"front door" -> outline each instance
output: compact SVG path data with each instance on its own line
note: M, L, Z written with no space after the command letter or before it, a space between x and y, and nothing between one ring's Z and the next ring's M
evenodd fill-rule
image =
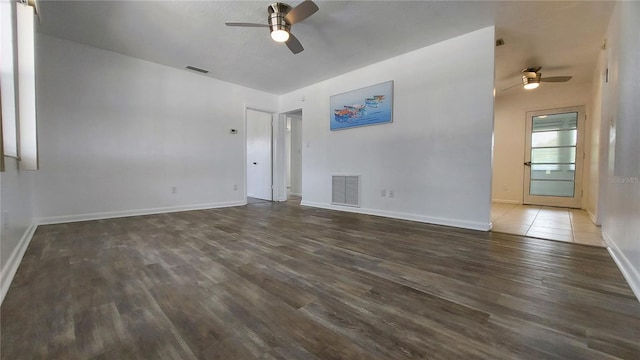
M271 201L273 199L272 194L272 113L246 109L246 119L247 171L247 196Z
M524 187L524 203L527 204L581 208L582 192L581 182L584 153L582 141L584 134L585 115L583 106L564 108L531 112L527 112Z

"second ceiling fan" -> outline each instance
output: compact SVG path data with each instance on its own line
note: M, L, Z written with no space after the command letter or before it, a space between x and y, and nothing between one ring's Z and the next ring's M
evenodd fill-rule
M290 31L292 25L305 19L315 13L319 8L312 0L306 0L293 8L285 3L276 2L268 6L268 24L239 22L225 21L226 26L255 27L266 27L270 28L271 37L275 41L280 42L284 42L291 51L295 54L301 53L304 49L300 42Z
M541 82L566 82L570 80L573 76L562 76L546 77L542 78L542 74L539 72L543 67L534 67L532 68L526 68L522 70L522 78L523 84L525 89L534 89L538 87Z

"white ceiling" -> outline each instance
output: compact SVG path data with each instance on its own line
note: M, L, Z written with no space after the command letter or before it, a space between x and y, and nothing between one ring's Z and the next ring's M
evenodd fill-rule
M404 53L488 26L496 25L496 38L504 38L506 45L496 48L496 86L498 90L519 83L521 68L541 65L543 76L573 75L572 82L590 82L614 3L590 1L329 1L316 0L320 10L309 18L293 26L292 31L306 49L295 56L283 45L270 40L268 28L225 27L224 20L266 23L267 7L272 1L39 1L41 17L39 32L181 69L191 65L210 70L208 76L276 94L281 94ZM301 1L293 0L289 3L294 7Z

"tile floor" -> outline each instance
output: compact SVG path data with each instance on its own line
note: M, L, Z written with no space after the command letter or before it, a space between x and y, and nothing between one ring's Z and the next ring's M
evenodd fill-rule
M492 203L491 219L493 226L492 231L514 234L559 241L572 242L587 245L607 247L602 238L601 229L592 222L585 210L524 205Z

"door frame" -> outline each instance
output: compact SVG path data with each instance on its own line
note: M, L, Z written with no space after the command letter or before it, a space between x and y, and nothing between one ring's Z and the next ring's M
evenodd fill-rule
M287 136L286 131L287 117L290 117L292 115L296 116L300 116L300 126L302 127L303 122L303 108L298 108L296 109L281 113L282 123L282 130L283 128L282 137ZM285 159L283 153L283 166L282 170L283 188L283 201L288 199L287 185L286 172L287 160L290 164L290 159ZM300 180L302 183L302 162L301 160L300 176ZM303 156L304 150L304 146L301 146L301 157ZM302 142L302 128L301 128L300 139L301 144ZM299 196L302 196L302 187L300 190ZM293 137L289 139L293 142ZM284 139L283 141L283 148L284 146Z
M528 204L546 206L552 206L574 208L582 208L583 189L582 185L585 156L584 143L586 129L585 126L586 114L584 105L566 107L526 112L524 161L523 188L523 204ZM531 167L526 165L531 161L531 140L532 121L533 117L543 115L549 115L570 112L578 112L577 125L576 163L574 182L574 197L570 198L566 197L542 196L529 195L530 189Z
M243 107L244 127L243 131L244 135L244 146L243 150L244 154L243 159L244 187L244 202L248 203L248 187L247 189L248 180L247 163L248 159L247 146L248 139L247 134L247 122L248 118L247 113L248 110L256 111L271 114L271 172L271 201L275 201L277 200L274 183L275 183L276 155L275 126L279 117L278 111L253 106L245 104Z

